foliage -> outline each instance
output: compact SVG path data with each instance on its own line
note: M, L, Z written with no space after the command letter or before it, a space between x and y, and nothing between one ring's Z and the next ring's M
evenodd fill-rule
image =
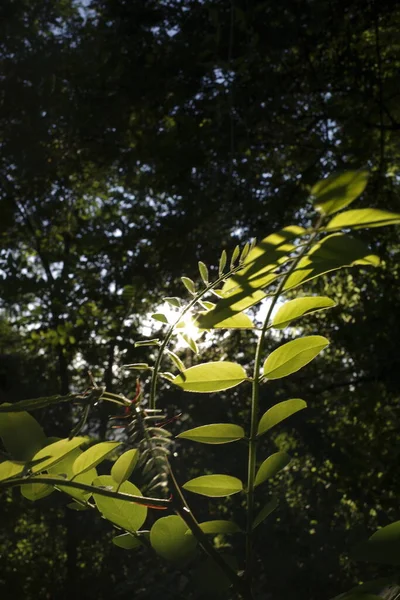
M367 173L351 173L332 176L316 185L312 190L320 216L313 227L307 229L291 226L233 253L228 270L225 252L220 256L218 277L210 283L209 272L203 262L198 265L202 284L197 291L195 282L185 276L181 279L191 298L186 304L180 301L171 324L167 315L158 312L152 316L168 326L163 338L140 342L157 348L154 366L142 363L132 364L127 367L136 371L152 371L147 394L138 378L135 398L130 401L124 396L97 387L93 380L91 389L73 398L84 404L84 423L78 421L79 429L83 427L95 402L108 401L124 407L126 441L92 443L90 439L77 436L77 425L68 438L55 441L45 439L39 425L25 410L54 405L54 397L2 406L2 428L0 432L7 455L3 463L1 489L20 486L23 494L36 501L57 489L73 496L75 509L97 509L106 519L126 532L114 540L117 546L128 549L148 546L165 559L182 563L198 569L197 545L220 572L217 593L222 581L242 598L253 598L255 571L254 531L276 508L277 500L272 494L256 516L255 510L258 487L287 467L292 459L286 451L275 452L260 462L259 451L260 437L276 425L306 407L306 402L297 398L274 404L260 419L260 389L271 382L292 375L314 360L330 342L320 335L302 336L281 344L264 358L267 334L311 312L332 308L336 302L320 296L299 296L283 305L274 316L274 310L281 296L312 280L332 271L351 266L379 266L379 260L365 243L344 233L331 234L329 217L350 204L364 190ZM247 481L227 473L211 473L195 477L179 486L170 461L171 435L166 427L169 422L157 406L157 389L161 379L184 391L204 394L224 391L241 385L251 387L250 418L246 436L242 427L232 423L217 423L202 425L178 436L201 443L214 444L243 442L247 450ZM268 298L268 309L256 342L252 378L240 364L221 360L198 364L186 368L183 362L168 346L180 332L185 317L192 312L200 330L225 327L244 328L242 310L253 306L264 298ZM220 518L202 523L197 520L182 490L211 498L245 495L243 527ZM398 524L394 524L374 535L360 555L369 559L390 557L391 563L398 544ZM225 535L236 533L244 535L245 563L237 567L221 553L207 536L211 533ZM383 219L380 211L361 212L359 220L351 210L350 218L343 212L336 216L335 229L343 222L346 229L400 223L400 215L386 213ZM125 448L108 475L97 475L96 467L115 453L123 442ZM151 525L150 534L142 529L149 510L155 511L171 510L175 515L161 516ZM191 351L198 355L198 344L188 333L182 332L181 337ZM177 376L162 370L166 360L179 370ZM143 496L141 489L129 481L130 476L139 482L149 495ZM218 298L216 305L205 300L210 293ZM165 498L167 488L173 493Z

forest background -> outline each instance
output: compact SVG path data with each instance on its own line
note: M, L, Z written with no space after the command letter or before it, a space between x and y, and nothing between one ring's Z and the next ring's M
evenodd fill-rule
M147 361L150 349L132 347L148 333L149 316L166 296L182 293L181 275L196 276L198 259L215 266L221 251L294 222L307 223L306 201L312 184L338 169L369 168L371 181L358 205L399 211L400 51L400 7L386 0L285 0L281 2L240 0L94 0L88 3L69 0L3 0L0 7L0 179L0 354L0 401L9 401L86 389L88 370L112 392L134 395L135 376L120 368L124 363ZM273 447L290 450L295 462L273 484L281 499L279 508L257 536L261 589L268 588L272 599L321 600L386 571L348 558L352 546L383 525L398 519L399 471L400 287L399 238L395 228L364 231L361 235L384 260L379 270L345 272L314 284L312 290L339 299L335 311L308 319L301 330L312 335L318 327L331 341L330 351L303 372L276 387L276 398L303 396L310 408L274 433ZM54 495L35 504L14 491L0 498L0 598L164 599L190 596L184 572L142 552L126 552L111 545L112 529L104 520L67 510L65 500ZM183 414L171 427L175 434L201 421L217 421L244 411L247 401L241 390L189 401L166 384L162 402L168 415ZM202 358L233 357L246 365L252 332L216 336ZM62 406L39 415L50 435L69 435L71 410ZM199 447L187 446L174 462L178 475L184 462L195 476L211 458ZM89 433L102 439L113 434L106 413L99 407ZM213 452L213 466L235 464L236 456L227 450Z

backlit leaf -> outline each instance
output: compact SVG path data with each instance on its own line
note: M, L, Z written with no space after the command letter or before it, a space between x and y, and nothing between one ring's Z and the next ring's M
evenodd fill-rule
M242 366L236 363L219 361L221 362L212 362L200 364L185 370L185 371L174 378L173 383L178 386L187 391L202 393L215 392L228 389L236 386L245 380L247 376Z
M200 523L199 525L202 531L207 534L230 534L239 533L242 531L237 524L231 521L225 520L216 520Z
M297 412L307 407L306 401L299 399L289 399L272 406L269 410L265 412L260 421L258 427L257 435L261 435L276 425Z
M314 185L311 191L315 208L325 215L330 215L347 206L360 196L364 190L367 184L369 175L367 171L347 171L342 173L333 174Z
M277 452L267 458L260 466L257 472L254 485L257 486L261 484L268 479L276 475L280 471L287 466L290 462L290 456L285 452Z
M207 475L198 477L191 480L184 484L183 488L194 493L210 497L222 497L231 495L239 492L243 490L243 484L238 478L226 475Z
M226 319L214 324L212 328L215 329L221 328L232 329L251 329L255 327L254 323L249 316L243 313L238 313ZM195 325L199 325L199 321L196 321Z
M328 346L329 342L325 337L319 336L305 336L307 337L298 338L284 344L271 353L266 360L264 364L263 371L264 376L270 379L278 379L289 375L299 370L313 360L322 350Z
M196 354L199 352L198 347L195 341L192 337L185 333L182 333L181 336L182 338L191 350Z
M129 533L126 533L121 535L114 537L112 541L114 545L120 548L128 550L136 549L141 548L142 544L138 538Z
M0 413L0 437L2 440L5 448L12 458L18 461L23 461L31 459L39 449L45 445L47 439L39 423L27 412L15 412L10 413ZM3 408L8 404L2 404Z
M18 462L6 460L0 463L0 481L6 480L10 478L14 477L22 473L24 469L25 463Z
M327 236L313 246L309 253L301 259L295 269L288 278L284 286L284 290L288 290L322 275L329 272L348 266L360 265L369 266L378 266L380 261L376 255L371 254L370 249L362 242L346 234L338 233Z
M219 276L222 276L223 272L224 274L224 269L226 265L227 259L227 254L225 250L223 250L220 257L219 262Z
M359 229L386 226L396 224L400 224L400 214L372 208L365 209L358 209L346 211L334 216L325 228L327 231L331 231L346 228Z
M166 352L174 363L176 367L177 367L179 371L183 371L185 370L185 366L181 359L173 352L169 350L166 351Z
M142 526L146 519L147 513L147 507L129 502L104 496L94 493L93 495L98 509L103 515L107 519L116 525L128 531L137 531ZM115 491L117 490L118 485L111 476L103 475L94 480L93 486L104 486ZM118 492L138 496L142 496L142 494L136 486L126 480L119 488Z
M114 464L111 470L111 475L116 482L120 484L129 479L139 459L139 451L136 449L130 449L121 455Z
M208 444L222 444L232 442L241 439L245 437L245 433L242 427L232 424L211 424L209 425L200 426L184 432L176 436L179 438L186 439L197 442Z
M181 277L181 280L184 285L189 292L193 294L195 293L195 286L194 281L187 277Z
M253 530L257 527L275 510L278 505L278 501L276 497L272 497L268 503L263 507L254 520L252 527Z
M223 296L216 307L198 318L200 328L209 329L238 313L260 302L266 295L262 290L278 278L277 269L286 259L295 248L293 241L306 234L306 230L296 226L289 226L267 237L257 244L249 253L244 262L243 268L229 278L224 285L222 292Z
M336 305L334 301L327 297L319 296L312 297L303 297L288 301L284 305L279 308L272 321L272 325L274 328L281 329L287 326L294 320L299 318L304 315L330 308Z
M197 543L195 539L192 535L185 535L188 529L186 524L181 517L174 515L159 518L152 527L150 533L150 542L155 552L166 560L181 563L186 561L194 553Z
M22 496L31 501L36 501L42 499L46 497L55 491L53 485L49 485L42 483L28 483L21 486L21 492Z
M380 529L371 536L368 541L360 544L356 547L353 553L353 558L360 560L364 560L369 562L387 564L396 566L400 565L400 520Z
M78 457L73 464L73 471L75 475L77 475L95 467L108 457L121 443L119 442L102 442L92 446Z
M207 266L201 261L199 261L198 264L200 275L203 281L206 285L209 283L209 278Z
M43 448L33 456L32 460L45 459L32 467L32 472L40 472L45 470L59 462L81 445L88 441L86 437L76 437L72 439L63 439L48 445Z
M169 322L165 314L161 313L156 313L151 315L152 319L153 319L164 324L168 324Z

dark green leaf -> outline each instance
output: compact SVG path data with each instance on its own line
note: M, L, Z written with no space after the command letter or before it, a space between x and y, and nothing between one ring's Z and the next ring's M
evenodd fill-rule
M267 504L263 507L254 520L252 527L253 531L257 527L276 509L278 505L278 501L276 497L272 497Z
M0 413L0 437L2 440L6 451L10 454L13 459L23 461L31 459L39 449L45 445L47 439L42 429L39 424L28 412L7 413Z

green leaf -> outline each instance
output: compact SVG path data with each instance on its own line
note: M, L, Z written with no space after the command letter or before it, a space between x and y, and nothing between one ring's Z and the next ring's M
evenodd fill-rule
M180 308L181 304L181 302L180 298L176 297L164 297L164 300L173 307Z
M45 445L47 439L42 429L37 421L28 412L8 413L0 413L0 437L2 440L5 448L12 458L18 461L30 460L37 451ZM9 404L2 404L3 408Z
M202 531L207 534L230 534L239 533L242 531L237 524L231 521L225 520L214 520L201 523L199 525Z
M176 436L179 438L207 444L223 444L235 441L245 437L245 433L242 427L232 424L212 424L208 425L200 426L184 432Z
M207 286L209 282L209 278L207 266L201 261L199 261L198 264L200 275L203 281Z
M287 466L290 462L290 456L285 452L277 452L268 457L260 466L257 472L254 485L257 486L261 484L268 479L276 475L280 471Z
M56 464L81 445L87 442L87 437L76 437L70 440L66 439L60 440L46 446L34 455L32 460L37 461L35 460L43 459L42 461L35 465L31 469L33 473L44 471Z
M348 171L331 175L315 184L311 191L314 207L324 215L330 215L349 205L362 194L367 184L369 175L367 171Z
M255 327L253 322L248 315L242 313L238 313L213 325L213 329L223 328L230 329L251 329ZM195 323L197 327L200 324L197 320ZM201 327L198 328L201 329Z
M283 329L294 320L299 318L304 315L323 310L336 306L336 303L328 297L318 296L312 297L303 297L288 301L284 305L280 307L272 321L272 327L279 329Z
M217 303L216 307L198 318L200 328L207 329L213 328L217 324L256 304L267 296L262 290L278 278L277 270L295 248L292 241L306 234L306 230L296 226L289 226L267 237L257 244L249 253L246 258L242 269L230 277L223 286L222 299Z
M169 350L166 351L166 352L173 362L178 369L181 372L185 370L185 366L181 359L173 352Z
M335 216L327 225L325 229L328 231L339 230L345 228L357 229L378 227L396 224L400 224L400 214L372 208L368 208L366 209L358 209L346 211Z
M114 537L112 541L114 545L120 548L128 550L137 549L141 547L142 545L141 541L136 537L129 533L127 533Z
M247 242L244 246L241 253L239 261L241 263L244 261L249 253L250 249L250 243Z
M142 526L146 519L147 515L147 507L122 500L107 497L94 493L93 496L97 507L104 517L116 525L128 531L135 532ZM116 492L118 485L111 476L103 475L94 480L93 486L102 486L110 488ZM143 495L136 486L126 480L118 489L119 492L132 495L141 496Z
M260 421L258 427L257 435L261 435L276 425L301 410L302 410L308 406L305 401L301 399L289 399L272 406L269 410L265 412Z
M364 561L387 564L396 566L400 565L400 521L398 521L380 529L371 536L368 541L360 544L356 547L353 553L353 558Z
M187 277L181 277L181 280L184 285L188 291L192 294L195 294L195 285L192 279L191 279Z
M174 378L173 383L186 391L202 393L215 392L228 389L236 386L243 382L247 376L242 366L236 363L219 361L221 362L212 362L200 364L185 370L185 371Z
M185 535L188 528L182 518L176 515L172 515L158 519L151 528L150 535L150 543L157 554L169 561L181 563L187 561L195 551L197 543L194 537L190 535Z
M164 324L168 324L169 322L165 314L161 313L155 313L151 315L151 318L155 320Z
M263 507L254 520L252 527L253 531L257 527L276 509L278 505L278 500L276 497L272 497L268 503Z
M240 247L238 246L237 245L234 249L231 260L230 267L232 269L234 268L236 261L240 254Z
M77 483L81 483L91 485L93 481L97 476L97 472L95 467L76 476L74 475L73 466L77 458L83 454L79 447L74 449L58 462L49 467L48 470L50 474L60 475L64 476L68 480L72 479ZM58 485L59 489L63 492L72 497L77 501L85 504L92 494L89 492L66 486Z
M363 242L345 234L338 233L327 236L313 246L309 253L300 260L298 264L285 283L284 290L292 289L304 283L329 272L354 265L375 266L379 265L379 258L371 253L369 249Z
M118 442L102 442L92 446L78 457L73 464L73 473L77 475L95 467L108 457L122 443Z
M216 475L211 475L201 476L193 479L184 484L182 487L188 491L209 497L223 497L232 495L243 490L243 484L238 478L226 475Z
M223 250L220 257L219 262L219 276L221 277L223 275L227 260L227 254L225 250Z
M149 365L146 363L132 363L134 364L130 364L124 365L124 368L134 370L145 370L150 369Z
M152 338L154 339L137 341L134 343L134 347L138 347L155 346L159 346L160 344L160 340L156 338Z
M386 577L368 581L351 589L348 593L341 594L333 599L331 600L363 600L367 597L369 597L364 595L371 592L373 595L375 592L378 594L388 586L392 584L397 584L397 578L394 576L390 577ZM376 598L382 600L382 596L372 596L372 598Z
M21 486L21 492L22 496L31 501L36 501L44 498L48 496L55 491L53 486L42 483L29 483Z
M121 455L114 464L111 471L111 475L116 482L120 484L129 479L139 459L139 451L136 449L130 449Z
M328 346L329 342L325 337L319 336L305 336L307 337L298 338L284 344L271 353L266 360L264 364L263 371L264 376L270 379L278 379L289 375L299 370L313 360L322 350Z
M182 333L181 336L182 338L191 350L196 354L199 352L198 347L194 339L187 334L186 333Z
M16 462L7 460L0 463L0 481L3 481L19 475L23 472L26 463Z

